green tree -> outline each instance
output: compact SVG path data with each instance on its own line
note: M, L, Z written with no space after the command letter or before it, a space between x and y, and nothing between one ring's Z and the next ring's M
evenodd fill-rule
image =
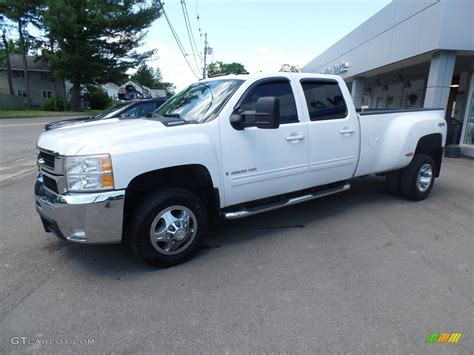
M117 71L116 73L111 75L109 81L109 82L114 83L120 86L124 84L128 81L130 80L129 77L129 76L125 71L121 72Z
M30 83L27 62L27 56L31 40L34 38L28 33L27 28L31 24L38 28L41 28L41 14L45 7L45 1L39 0L2 0L0 3L0 13L2 14L16 25L19 37L19 45L23 63L25 82L25 86L27 97L27 108L31 107Z
M20 54L19 46L16 42L11 39L7 39L6 33L7 34L6 28L0 21L0 27L2 27L2 43L0 47L0 62L4 62L7 69L7 76L10 95L14 95L15 94L13 86L12 74L12 70L10 60L10 55L15 54Z
M19 45L18 40L9 39L7 36L7 32L6 31L2 31L2 40L0 44L0 61L4 61L5 60L7 56L7 51L9 55L21 55L21 53Z
M70 80L72 84L72 95L71 106L74 111L80 109L80 91L81 85L106 83L115 79L131 68L135 68L146 59L153 55L154 51L139 53L135 50L143 43L147 28L161 15L161 6L157 0L144 1L140 0L125 0L121 1L99 0L76 0L72 1L56 0L46 0L48 8L44 15L44 22L49 39L54 39L57 49L45 49L44 56L52 66L52 71L62 77Z
M159 81L156 83L156 87L154 87L154 89L165 90L167 94L167 96L171 96L174 95L175 91L176 88L174 84L170 82L165 82L162 77L161 70L157 67L154 72L155 78Z
M154 69L143 62L139 67L136 73L131 76L129 79L137 83L148 87L154 89L166 90L168 95L173 95L175 90L175 84L168 82L164 82L162 76L161 72L159 68Z
M235 62L229 63L224 63L221 61L217 61L212 63L207 67L207 76L210 77L223 74L229 73L245 73L247 72L243 64Z
M165 90L167 94L168 98L169 97L175 94L175 91L176 87L173 83L167 82L160 82L156 88L156 89Z
M148 87L154 89L156 88L161 79L161 73L158 69L157 73L153 68L149 66L145 63L142 63L138 68L135 74L130 77L131 80L137 83ZM158 77L157 75L158 72Z

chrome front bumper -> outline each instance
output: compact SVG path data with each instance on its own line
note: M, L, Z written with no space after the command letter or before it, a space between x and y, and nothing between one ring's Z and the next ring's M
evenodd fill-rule
M35 187L36 209L40 216L46 232L52 232L61 238L73 242L93 244L97 243L101 244L120 243L122 238L122 229L124 206L125 190L118 190L105 192L91 193L75 193L57 194L50 190L44 187L42 174L38 173Z

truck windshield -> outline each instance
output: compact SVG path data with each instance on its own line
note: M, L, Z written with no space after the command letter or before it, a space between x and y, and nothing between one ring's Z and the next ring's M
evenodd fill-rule
M195 83L190 86L173 97L160 107L154 113L154 118L159 119L165 117L180 119L189 123L202 123L212 118L218 113L225 102L243 82L243 80L235 79L225 79L223 80L215 80Z

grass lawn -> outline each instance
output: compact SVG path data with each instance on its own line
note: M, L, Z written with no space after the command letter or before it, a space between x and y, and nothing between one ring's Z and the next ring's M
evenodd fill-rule
M102 110L86 110L78 112L68 111L53 111L33 110L35 109L29 110L0 110L0 119L5 118L23 118L46 117L69 116L85 116L94 115Z

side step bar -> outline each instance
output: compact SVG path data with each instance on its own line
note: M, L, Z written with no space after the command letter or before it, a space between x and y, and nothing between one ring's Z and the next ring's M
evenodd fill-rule
M318 192L305 194L303 195L290 198L287 200L276 203L261 206L247 209L247 208L235 211L227 212L223 212L222 215L223 218L229 220L241 218L250 216L273 210L292 205L323 197L334 194L342 192L349 190L351 186L350 183L347 182L342 185L324 190Z

